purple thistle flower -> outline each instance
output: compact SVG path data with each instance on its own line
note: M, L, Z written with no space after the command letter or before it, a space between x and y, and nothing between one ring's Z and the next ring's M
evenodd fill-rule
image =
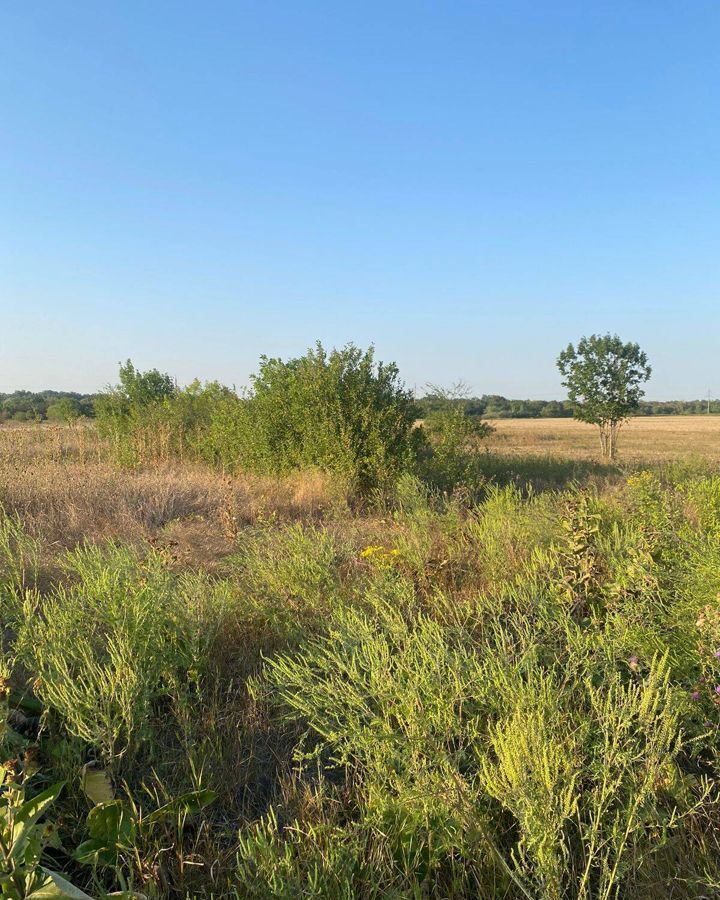
M713 655L716 658L720 659L720 650L716 650Z
M700 692L696 690L694 691L693 691L691 695L691 699L694 701L698 701L700 698Z
M716 685L715 688L715 693L719 695L720 695L720 685Z

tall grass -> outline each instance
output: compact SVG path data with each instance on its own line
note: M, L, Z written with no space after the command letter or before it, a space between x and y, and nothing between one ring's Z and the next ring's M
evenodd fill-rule
M50 568L46 535L30 536L19 517L0 516L0 594L3 648L0 666L0 746L20 769L27 796L60 779L68 786L54 809L63 846L44 848L45 862L94 895L127 888L155 897L487 897L547 900L712 897L720 892L717 756L720 738L720 479L692 468L673 467L546 491L515 483L483 487L480 501L467 492L442 493L406 474L382 503L353 509L327 487L321 516L314 502L293 505L261 481L239 507L237 483L217 482L215 514L168 502L163 520L128 542L97 539L69 549L54 545ZM221 529L225 548L210 568L182 558L177 545L159 538L191 523L199 538L205 529ZM121 845L90 862L87 841L120 810L119 803L135 823ZM88 771L112 798L101 801L88 827Z

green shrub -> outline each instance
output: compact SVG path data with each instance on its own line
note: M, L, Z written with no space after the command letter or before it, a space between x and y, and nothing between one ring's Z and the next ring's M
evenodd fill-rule
M327 353L319 343L302 357L286 361L262 357L247 403L238 407L236 421L236 440L239 451L238 463L242 467L265 473L279 473L302 467L315 467L338 474L364 491L388 485L413 463L415 442L414 425L416 413L412 397L401 385L395 364L375 363L373 347L364 352L352 345Z
M485 482L482 470L483 441L494 429L490 424L475 416L467 416L463 398L463 385L458 385L447 392L434 388L433 407L423 421L423 429L428 439L420 458L419 471L424 478L435 487L450 492L460 485L476 495Z
M104 763L114 769L129 766L151 732L155 704L170 695L198 664L197 640L178 582L168 571L161 556L153 553L140 562L130 549L109 545L83 548L68 554L63 563L72 581L43 596L31 591L16 606L11 620L16 634L14 649L19 662L35 675L34 692L44 705L56 715L71 734L96 749Z
M639 876L639 861L664 852L674 829L706 801L707 789L679 767L686 749L680 724L687 708L683 692L671 684L672 668L665 656L646 659L629 669L612 633L595 630L593 640L584 645L574 609L551 584L545 596L536 596L537 613L510 606L486 628L483 647L476 653L466 635L413 610L411 605L376 596L363 613L345 607L335 614L326 636L304 643L299 653L268 660L265 681L292 721L306 725L308 738L296 748L297 761L317 758L331 771L342 770L355 799L354 827L386 849L380 877L405 891L455 896L472 896L474 884L516 885L529 897L616 897L628 880ZM570 585L576 589L586 584L580 567Z
M297 642L302 636L324 627L333 608L341 602L341 572L349 561L351 551L322 528L293 524L282 526L270 523L240 532L237 551L228 561L232 573L242 592L242 600L238 608L242 615L271 642Z
M28 534L19 519L7 516L0 506L0 604L4 592L22 591L36 586L40 569L41 546L39 541Z
M72 422L79 418L81 414L80 402L70 397L60 398L57 402L48 405L46 413L47 419L51 421L62 422Z
M241 469L275 475L295 469L311 467L336 474L363 492L390 486L399 474L412 467L421 433L414 429L416 410L411 395L402 387L395 364L375 363L373 347L364 352L352 345L327 353L319 343L304 356L287 362L263 357L248 396L244 398L214 382L203 386L196 382L179 391L170 377L154 370L140 374L129 360L120 370L120 384L95 403L99 430L112 440L117 458L132 463L178 456L203 459L231 471Z
M356 831L335 823L323 822L317 824L293 823L281 830L275 813L271 811L264 819L241 832L237 860L235 897L239 900L274 898L281 900L295 900L300 897L322 900L351 900L358 895L357 890L363 866L361 835ZM371 889L365 895L371 897L377 893Z

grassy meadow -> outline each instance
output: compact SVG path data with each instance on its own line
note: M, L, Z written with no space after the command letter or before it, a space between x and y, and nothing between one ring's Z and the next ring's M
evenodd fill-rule
M720 896L720 812L718 790L720 731L720 416L634 418L621 432L618 462L599 463L596 429L567 419L500 420L477 452L472 490L460 479L444 490L412 472L361 498L341 476L309 468L278 475L223 470L179 454L121 466L93 424L0 425L0 611L4 639L0 659L0 897L15 897L442 898L687 900Z

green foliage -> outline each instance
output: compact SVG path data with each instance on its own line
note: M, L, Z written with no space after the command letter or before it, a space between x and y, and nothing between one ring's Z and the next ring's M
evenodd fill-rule
M238 409L237 428L240 464L255 471L277 473L304 467L313 467L336 473L365 491L388 484L413 462L415 408L410 394L402 387L395 364L375 363L373 348L363 351L352 345L328 352L319 343L302 357L286 361L262 357L248 401Z
M120 384L116 390L122 399L126 400L130 406L145 407L159 402L173 395L175 391L175 385L173 379L168 374L164 374L155 369L142 373L134 367L131 361L127 360L125 364L121 364L119 372Z
M34 693L61 721L71 734L96 748L106 764L114 770L129 765L150 735L155 704L170 693L197 663L197 648L182 588L167 569L161 555L151 553L140 562L130 549L110 546L98 548L89 547L75 551L65 558L65 568L73 580L44 598L31 591L17 602L11 618L16 632L15 651L19 661L35 674Z
M244 614L271 640L295 642L308 633L325 624L333 606L340 602L341 567L348 562L349 552L324 529L296 524L281 526L268 524L242 532L238 542L238 549L229 562L245 597Z
M477 416L469 416L464 402L465 386L461 383L446 391L434 386L432 408L422 423L429 442L418 469L430 483L444 491L450 491L460 485L469 490L477 492L484 482L481 466L482 441L493 431L492 427Z
M399 381L396 365L375 362L373 347L364 352L352 345L327 353L319 343L303 357L286 361L262 357L249 395L243 399L215 382L202 386L198 381L179 391L169 377L154 370L140 374L129 361L120 369L120 384L96 403L100 431L113 440L119 460L131 463L175 457L199 458L231 471L239 469L274 475L308 466L336 474L363 492L389 486L400 473L412 466L420 433L414 430L415 410L412 398Z
M89 812L86 821L87 839L78 846L74 855L78 862L95 867L109 867L118 870L135 854L139 841L150 836L154 829L175 822L181 830L187 821L216 800L216 794L208 790L190 792L179 796L150 813L144 814L136 805L116 798L96 804Z
M540 900L692 900L720 892L717 769L720 728L720 478L676 467L635 474L606 491L586 487L538 494L512 485L487 487L480 503L434 491L421 479L404 473L386 507L312 525L268 520L239 532L235 549L212 575L180 574L168 554L107 544L61 555L52 583L34 576L38 549L15 520L6 520L0 547L0 583L5 647L0 666L0 741L7 752L27 757L33 740L51 779L68 785L54 808L68 854L52 846L25 856L32 879L46 863L69 873L69 880L98 897L117 890L159 896L468 898L487 897Z
M79 416L94 417L94 395L49 390L40 392L18 390L11 394L0 393L0 423L9 419L17 421L39 421L46 419L53 421L71 421Z
M101 434L112 439L116 455L121 462L132 463L140 461L145 454L148 444L153 445L157 439L157 413L175 393L176 389L173 378L154 369L143 373L136 369L129 359L119 369L119 384L98 398L95 403L95 409L98 427Z
M47 824L41 821L58 798L64 786L61 781L40 792L29 797L24 779L15 777L6 766L0 766L0 895L8 900L23 900L33 898L79 898L89 899L87 894L75 887L61 875L42 864L45 851L50 842L52 833Z
M235 898L256 898L262 900L269 897L290 900L301 897L329 900L350 900L357 896L356 886L363 862L361 836L354 831L331 822L304 825L296 821L281 831L275 814L272 810L264 819L241 833L237 858L237 887L234 894ZM364 896L372 897L380 895L368 884L369 889Z
M344 831L322 830L333 847L322 851L324 862L337 858L331 874L350 897L365 890L357 855L375 847L373 879L379 890L407 895L474 896L484 884L532 898L650 896L649 883L689 836L685 828L711 800L711 788L688 762L709 719L718 728L709 688L693 693L694 685L720 682L714 648L720 645L720 620L704 600L718 590L717 576L706 592L694 577L695 553L707 552L706 530L715 530L717 491L696 480L669 485L643 475L629 485L624 508L584 492L525 500L516 491L495 491L462 532L483 552L479 567L489 566L488 588L496 595L475 600L462 615L436 594L433 601L413 596L400 575L406 551L402 548L397 570L378 569L377 589L367 590L362 610L344 605L335 611L326 636L305 642L298 653L270 658L264 672L269 695L278 698L288 720L305 725L308 737L295 750L301 768L316 758L328 773L341 771L355 801ZM303 873L295 839L282 840L271 822L263 825L263 871ZM718 877L689 856L683 863L689 898ZM437 522L437 516L414 500L411 514L420 529ZM298 821L292 828L305 837L312 833ZM686 519L688 496L696 504ZM717 573L717 554L708 568Z
M0 507L0 602L4 591L21 591L36 585L40 566L40 542L28 535L17 518L7 516Z
M61 399L54 403L48 405L46 413L48 420L60 422L72 422L79 418L81 414L81 408L79 402L71 398L67 397Z
M611 458L615 456L617 430L624 420L638 409L640 400L644 392L641 385L649 379L652 371L645 354L635 343L623 343L617 335L606 334L583 337L576 348L571 344L558 356L557 365L563 377L563 385L567 388L570 401L574 404L575 416L582 421L598 425L600 429L602 455Z

